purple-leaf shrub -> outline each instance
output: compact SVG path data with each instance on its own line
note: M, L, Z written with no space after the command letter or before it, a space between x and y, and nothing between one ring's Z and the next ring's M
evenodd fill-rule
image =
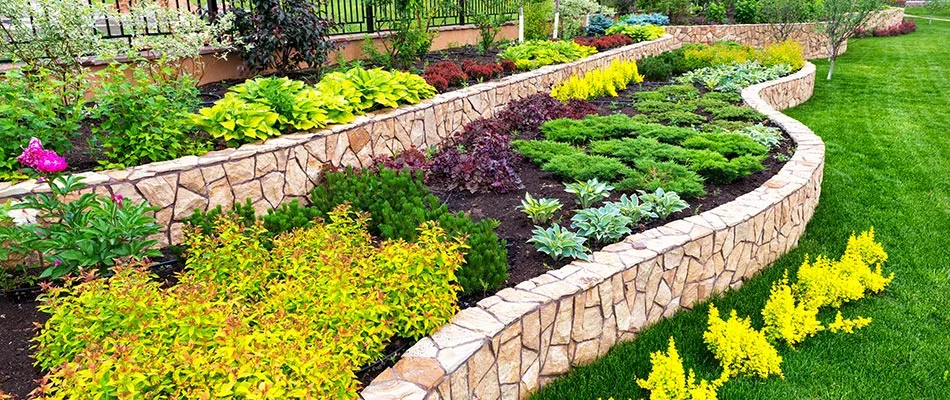
M473 193L481 191L494 191L502 193L522 187L521 178L514 167L521 157L511 146L511 139L507 126L497 119L485 119L471 122L460 132L454 135L451 139L432 160L428 177L429 183L455 188L463 188Z
M548 121L561 118L583 119L587 114L597 114L597 108L591 103L581 100L572 100L566 104L552 98L546 94L539 94L510 103L508 107L498 115L498 119L507 127L509 132L516 132L519 139L531 139L537 136L540 125Z
M392 170L399 171L407 170L412 173L419 172L427 172L429 168L429 162L425 153L420 151L417 147L413 146L408 149L402 151L394 156L388 155L373 157L374 164L373 169L378 171L380 167Z

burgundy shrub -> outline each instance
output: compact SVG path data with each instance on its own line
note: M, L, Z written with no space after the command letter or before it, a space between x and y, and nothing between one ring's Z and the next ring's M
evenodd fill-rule
M600 51L623 46L633 44L634 40L628 36L623 34L614 34L600 37L580 37L573 39L577 44L594 47Z
M516 72L518 69L516 65L513 61L506 59L504 59L500 61L501 68L502 66L503 71L509 73Z
M511 102L506 109L500 112L497 118L511 131L517 131L520 139L531 139L537 136L541 124L554 119L563 118L580 119L589 114L597 114L597 108L590 102L582 100L571 100L566 104L552 98L546 94L539 94L520 100Z
M449 140L432 160L427 178L430 183L451 188L463 188L473 193L483 191L508 192L522 187L521 178L514 167L521 156L511 147L511 137L505 124L494 118L473 121Z
M470 78L482 81L485 81L499 76L503 73L503 69L501 65L497 63L491 63L482 65L472 62L465 65L463 65L464 71Z
M438 92L444 92L448 89L449 85L448 81L443 77L439 75L429 74L423 74L422 76L426 81L430 85L434 87Z
M388 169L399 171L406 170L410 172L426 172L429 168L428 160L425 154L416 147L414 146L404 150L394 156L388 155L377 156L373 157L373 169L377 171L381 167Z
M463 71L459 65L450 61L442 61L437 63L436 63L429 66L424 70L423 75L434 75L442 77L447 81L450 86L459 85L468 80L468 76Z
M903 20L902 22L885 28L878 28L873 31L873 36L879 37L894 36L902 35L907 34L914 32L917 28L915 22L910 20Z

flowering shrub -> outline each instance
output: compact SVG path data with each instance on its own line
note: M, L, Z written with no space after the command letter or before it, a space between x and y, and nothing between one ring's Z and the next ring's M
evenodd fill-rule
M633 39L626 35L620 34L613 34L613 35L594 37L579 37L574 39L575 42L582 45L594 47L599 51L600 51L623 46L634 43Z
M367 216L352 212L345 204L330 212L330 220L277 237L268 251L259 226L243 226L225 218L218 221L213 237L197 233L189 238L187 267L176 285L164 288L142 268L119 266L110 280L90 279L47 291L40 309L51 316L35 340L37 364L49 372L38 392L39 398L52 399L97 396L176 398L356 398L359 385L353 371L381 356L387 342L395 335L417 338L430 333L454 315L457 286L454 273L462 263L460 240L447 240L437 224L421 224L415 244L392 239L375 246L367 230Z
M607 67L587 72L583 77L576 74L572 75L568 80L554 87L551 92L551 97L561 101L572 99L588 100L594 98L608 96L617 97L619 90L623 90L631 83L639 83L643 82L643 77L638 74L636 61L623 61L615 60Z
M513 46L507 47L501 54L502 58L513 61L519 70L531 70L547 65L564 63L579 60L597 52L595 48L587 46L583 46L572 41L559 41L538 40L534 41L529 41Z
M37 220L45 223L4 226L0 226L0 243L7 243L0 250L0 260L5 260L12 255L35 254L43 270L39 277L55 279L83 268L97 268L103 271L117 260L140 259L161 254L151 248L157 241L145 239L159 232L159 227L152 218L145 215L156 210L145 203L135 204L119 195L110 198L90 193L81 195L73 201L67 202L65 196L84 187L80 177L59 175L67 168L66 160L51 150L44 149L40 141L33 138L27 147L17 159L22 165L40 174L42 180L49 182L50 192L26 197L23 201L11 207L15 210L36 210Z
M751 327L750 318L740 319L733 309L728 320L721 319L718 309L714 306L710 305L708 320L708 330L702 335L709 349L719 361L723 371L720 377L714 384L720 384L726 382L729 378L740 375L753 375L766 378L772 375L783 376L780 365L782 358L777 351L768 341L765 335Z
M521 187L521 179L514 166L521 157L512 147L509 130L500 122L493 119L472 121L462 131L457 133L447 142L433 159L427 179L431 182L453 188L463 188L473 193L481 191L495 191L504 193Z
M666 353L659 351L651 353L650 359L651 363L651 371L646 380L638 379L637 384L642 388L650 391L650 400L715 400L717 396L717 390L719 385L702 380L696 382L694 371L690 369L687 376L682 360L677 352L674 339L670 336L668 349Z

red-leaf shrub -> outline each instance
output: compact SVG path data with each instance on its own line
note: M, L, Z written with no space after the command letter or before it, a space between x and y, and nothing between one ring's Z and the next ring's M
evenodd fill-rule
M539 94L510 103L506 109L500 113L497 118L508 128L509 132L517 131L519 139L532 139L538 134L540 125L550 120L561 118L582 119L589 114L595 114L599 111L591 102L579 100L571 100L566 104L552 98L546 94Z
M392 170L399 171L407 170L413 173L421 171L423 173L429 169L428 160L424 152L420 151L417 147L413 146L408 149L403 150L394 156L389 155L377 156L373 157L374 164L373 169L378 171L380 167Z
M518 69L514 61L504 59L500 61L500 64L504 72L509 73L516 72Z
M891 26L886 28L878 28L873 31L873 36L878 37L895 36L907 34L915 32L917 28L915 22L910 20L905 19L900 23Z
M629 36L622 34L611 35L598 37L580 37L573 39L577 44L595 47L600 51L623 46L633 44L634 40Z
M442 61L437 63L436 63L429 66L424 70L423 75L435 75L443 78L447 81L449 85L459 85L468 80L468 76L463 71L459 65L450 61Z
M468 60L463 65L464 71L470 78L483 81L488 80L501 75L503 72L503 67L497 63L492 63L481 65L474 62L468 62Z
M434 87L438 92L443 92L448 89L449 83L445 78L440 75L430 74L425 74L421 76L426 80L426 82L430 85Z
M484 119L471 122L460 132L456 134L444 145L439 153L433 158L427 178L433 184L444 185L450 188L464 188L472 192L489 191L505 192L523 187L519 176L514 166L521 156L511 146L510 130L498 119Z

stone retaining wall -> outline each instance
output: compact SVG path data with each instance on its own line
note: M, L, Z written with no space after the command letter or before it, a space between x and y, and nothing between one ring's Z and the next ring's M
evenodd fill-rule
M384 110L358 117L353 123L333 126L323 130L285 135L261 143L163 162L153 163L124 170L81 173L89 187L72 195L77 196L91 191L106 195L120 194L134 201L146 200L159 209L155 215L159 224L165 228L158 239L161 245L180 243L182 237L182 221L192 215L194 209L207 210L219 205L227 209L249 197L259 213L292 199L305 197L323 169L330 165L367 167L374 156L391 155L411 146L423 148L437 145L471 121L489 117L512 101L550 90L553 85L566 79L572 74L604 67L615 59L632 60L678 48L681 43L668 36L659 39L601 52L572 63L549 66L440 95L416 105ZM48 185L27 181L14 185L0 181L0 202L17 199L35 192L48 191Z
M605 354L616 342L633 339L641 329L714 294L739 285L796 245L815 209L820 194L824 155L824 143L801 123L775 110L800 104L812 95L816 67L809 63L797 74L747 88L742 94L746 103L762 112L788 132L797 144L797 151L781 171L757 189L715 209L635 235L593 254L590 262L577 261L500 292L457 314L453 320L434 334L419 341L393 367L381 373L361 394L364 400L421 399L521 399L574 366L588 363Z
M734 41L747 45L758 47L764 46L777 40L776 29L768 24L746 24L742 25L709 25L687 26L667 26L667 32L680 42L689 43L712 43L718 41ZM789 38L803 44L806 59L826 58L828 54L826 36L818 32L814 23L791 24ZM865 26L870 29L877 27L887 27L901 22L905 11L901 8L890 8L876 14ZM842 54L847 48L846 43L842 48Z

